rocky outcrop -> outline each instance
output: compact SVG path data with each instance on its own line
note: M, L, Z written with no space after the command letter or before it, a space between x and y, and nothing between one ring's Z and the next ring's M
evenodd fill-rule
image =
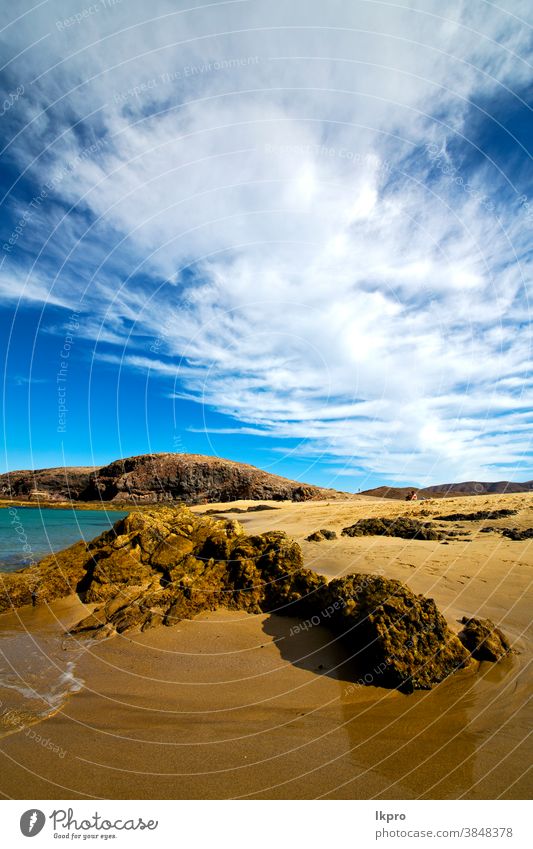
M17 571L8 573L0 572L0 613L11 608L15 608L32 603L32 593L36 593L38 603L48 602L75 593L80 582L86 574L89 561L88 548L85 542L81 541L56 554L48 555L37 564Z
M454 513L445 515L435 516L435 520L440 521L458 522L487 520L504 518L518 514L518 510L514 509L498 509L500 510L487 511L481 510L471 513Z
M87 502L94 501L129 503L181 502L191 504L233 501L243 499L304 501L318 497L329 498L336 496L335 491L293 481L263 471L250 465L214 457L168 453L141 455L115 461L107 466L94 468L70 468L15 472L0 475L0 494L5 498L14 498L23 500L60 501L70 500Z
M362 519L358 520L354 525L342 529L342 536L356 537L369 535L384 536L393 536L407 539L430 540L442 540L447 538L447 534L437 529L429 522L423 522L404 516L393 518L381 517Z
M522 529L514 528L505 528L501 530L502 535L514 541L521 541L533 538L533 528L526 528Z
M404 487L380 486L367 490L365 490L360 494L377 498L383 498L400 500L404 500L408 494L412 492L413 487Z
M463 617L462 622L464 627L458 636L461 641L473 658L480 661L496 661L510 653L511 647L507 639L502 632L491 620Z
M331 619L331 626L338 632L365 670L372 670L373 683L410 692L416 689L429 689L465 664L467 657L464 647L455 635L451 632L433 600L413 593L399 581L372 575L355 574L331 582L323 592L324 599L335 612Z
M195 515L186 509L171 510L165 509L156 512L132 513L88 546L88 552L92 561L77 589L85 601L99 603L94 613L75 628L74 632L122 632L135 628L143 630L162 624L171 625L185 618L189 619L202 611L223 607L257 613L266 610L281 610L302 600L322 583L323 579L304 569L299 547L281 531L248 537L237 522L210 519Z
M35 592L39 604L77 591L82 600L95 605L94 610L71 630L73 635L99 637L169 625L219 607L297 617L303 621L328 626L342 641L363 675L369 675L373 683L406 691L431 687L469 661L469 654L488 653L489 637L483 630L483 641L474 638L474 621L480 634L479 620L467 620L460 641L450 630L433 600L413 593L402 583L375 575L357 574L331 581L304 567L300 547L280 530L248 536L237 521L194 514L187 508L163 508L130 514L90 543L79 543L23 571L1 575L0 611L30 603ZM496 630L489 624L490 636Z

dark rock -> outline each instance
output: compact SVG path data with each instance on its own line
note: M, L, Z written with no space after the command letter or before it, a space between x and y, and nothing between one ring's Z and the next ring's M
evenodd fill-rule
M429 689L466 663L468 656L462 644L450 630L433 600L413 593L401 582L373 575L355 574L331 582L322 594L324 609L333 609L331 624L347 644L351 655L356 657L372 678L367 683L397 688L408 693L416 689Z
M496 661L503 657L511 651L511 647L507 639L502 632L491 620L463 617L462 622L464 627L458 636L465 647L476 660Z
M296 617L312 625L318 622L331 628L343 640L351 656L356 656L367 682L408 691L433 686L470 659L461 641L449 630L434 601L415 594L399 582L372 575L353 575L327 583L324 577L304 567L301 548L282 531L247 536L237 521L195 514L186 508L162 507L153 511L131 513L87 545L80 543L25 570L4 575L4 592L0 599L0 610L31 603L31 592L36 589L40 603L77 591L84 601L96 603L96 608L70 631L81 638L98 638L174 624L202 612L222 607L256 613L267 612ZM493 647L485 634L474 650L487 652ZM465 639L471 639L474 620L468 620Z
M439 521L450 521L454 522L461 521L477 521L503 518L518 514L518 511L514 509L501 509L497 510L478 511L471 513L456 513L433 517Z
M507 529L502 529L502 535L514 541L521 541L533 538L533 528L522 529L522 530L516 528L512 529L505 528Z
M314 532L307 537L306 536L306 541L313 542L319 542L325 540L333 540L337 538L337 535L335 531L328 529L321 529Z
M320 531L315 531L306 537L306 541L311 542L320 542L324 540L325 538L322 532Z

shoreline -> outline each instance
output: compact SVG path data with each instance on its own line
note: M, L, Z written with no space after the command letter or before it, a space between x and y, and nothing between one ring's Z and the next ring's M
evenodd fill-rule
M249 798L258 799L349 798L404 799L419 798L530 798L531 781L526 774L532 757L525 741L532 722L527 700L533 684L530 623L533 540L515 541L479 531L483 523L466 523L464 539L450 542L409 540L392 537L338 537L335 541L305 542L306 535L323 526L339 530L362 515L438 513L439 503L408 503L370 499L355 502L281 503L276 511L247 512L237 517L249 534L277 528L289 532L302 546L305 565L331 578L352 572L381 573L406 583L413 591L433 597L454 630L462 614L490 618L511 638L517 653L495 664L479 663L458 672L433 689L407 695L375 686L359 686L357 669L330 632L321 625L303 631L295 619L266 614L254 615L222 609L140 634L132 632L98 642L72 644L81 649L73 675L84 683L52 716L39 722L40 736L66 751L63 758L18 731L0 741L3 766L1 791L10 798ZM90 611L74 596L46 606L49 626L58 630ZM40 630L36 618L46 615L27 607L0 616L0 634L8 621L33 638ZM501 505L520 508L519 515L495 523L531 524L531 496L500 495ZM466 512L483 506L486 497L455 499ZM195 510L213 509L213 505L200 505Z
M40 502L36 501L27 501L23 499L0 499L0 509L12 507L20 508L49 509L95 510L107 511L111 512L138 509L132 506L130 502L123 504L112 502L86 502L64 501L63 502L53 501Z

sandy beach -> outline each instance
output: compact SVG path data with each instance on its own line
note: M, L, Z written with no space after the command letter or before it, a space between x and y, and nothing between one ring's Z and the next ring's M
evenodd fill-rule
M251 615L221 609L176 625L91 643L64 641L60 634L80 617L82 605L76 596L56 602L46 608L25 608L0 616L1 633L11 635L12 662L23 678L29 642L48 664L52 650L75 658L70 695L43 720L34 712L31 725L3 727L1 792L5 798L405 798L527 798L531 795L528 695L531 691L531 592L532 540L515 541L480 528L533 527L533 496L519 494L406 503L361 497L346 501L273 504L276 510L234 514L249 533L283 529L302 545L305 565L329 577L357 572L382 574L405 582L413 591L433 597L455 631L462 615L489 617L509 636L516 653L496 664L480 663L451 677L433 689L408 695L375 686L360 686L356 664L322 624L302 629L298 620L274 615ZM500 519L453 523L460 535L450 542L409 540L393 537L340 537L341 529L363 517L408 515L419 518L497 509L519 510L518 514ZM337 531L338 539L314 543L304 538L321 527ZM252 502L219 505L225 512ZM216 504L194 510L217 509Z

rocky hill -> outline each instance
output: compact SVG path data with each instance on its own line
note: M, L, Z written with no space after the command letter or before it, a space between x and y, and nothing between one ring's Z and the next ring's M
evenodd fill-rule
M330 498L336 495L335 491L293 481L268 473L250 465L214 457L182 454L162 453L136 456L115 461L104 467L75 467L55 468L32 471L18 471L0 475L0 497L34 501L61 501L70 500L84 502L96 501L130 503L181 502L192 504L235 501L240 499L305 501L315 498Z
M414 487L392 487L383 486L367 490L360 494L376 497L396 499L405 499L408 493L415 489L419 498L459 497L492 494L516 493L533 491L533 480L521 483L505 481L493 482L481 482L471 481L459 483L449 483L422 488Z

